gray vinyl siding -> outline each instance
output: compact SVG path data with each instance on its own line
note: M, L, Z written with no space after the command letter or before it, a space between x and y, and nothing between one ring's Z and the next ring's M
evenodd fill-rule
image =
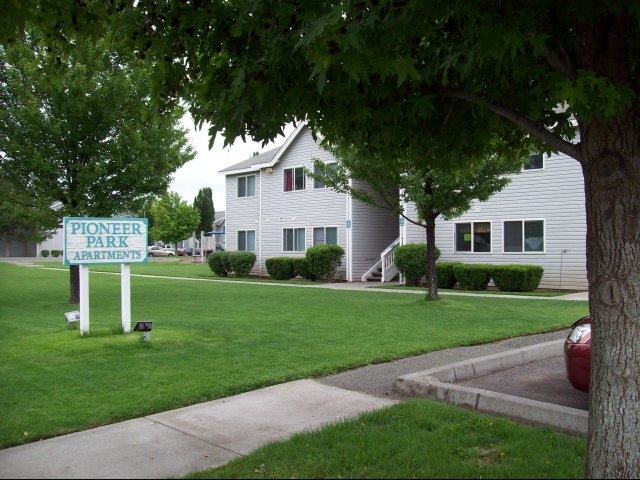
M380 260L381 253L399 236L398 225L398 218L391 210L369 205L356 200L352 200L352 212L351 216L352 222L352 281L360 281L363 274L367 272L372 266ZM353 185L371 191L363 182L353 181Z
M515 263L540 265L545 269L540 288L587 290L586 261L586 221L583 177L579 163L563 154L545 158L545 168L541 170L527 170L513 176L510 184L486 202L476 202L468 212L456 219L445 221L439 218L436 227L436 244L441 252L440 261L461 261L469 263L489 263L500 264ZM511 220L544 220L545 248L543 252L505 253L503 249L503 222ZM469 221L491 221L491 253L454 252L454 223ZM408 225L405 242L425 242L424 229Z
M307 177L304 190L284 192L284 171L289 168L304 167L309 170L313 171L313 160L318 159L328 163L335 162L335 157L315 143L308 128L304 128L296 137L274 166L271 173L261 172L261 240L259 248L258 274L264 276L268 275L265 263L266 259L279 256L296 257L304 257L306 251L283 251L283 229L305 228L305 250L313 245L313 227L336 227L338 244L346 251L346 196L327 188L314 188L313 180ZM343 261L338 277L345 277L346 263Z
M258 256L260 237L259 224L260 186L260 171L248 173L242 173L238 175L226 175L226 199L225 222L225 249L231 251L236 251L238 248L238 231L256 230L256 256ZM249 175L256 173L255 192L255 196L251 197L237 197L237 177ZM257 260L251 274L258 274Z

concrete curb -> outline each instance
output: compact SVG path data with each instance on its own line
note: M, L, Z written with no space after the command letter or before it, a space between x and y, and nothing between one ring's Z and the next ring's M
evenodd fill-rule
M562 339L512 350L507 352L480 357L398 377L394 382L393 390L407 395L425 397L484 412L499 415L534 424L549 426L568 433L586 435L588 428L588 412L582 410L480 389L454 384L458 382L557 355L565 340Z

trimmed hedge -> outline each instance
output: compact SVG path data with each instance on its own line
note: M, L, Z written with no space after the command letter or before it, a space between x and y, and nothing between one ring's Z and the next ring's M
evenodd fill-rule
M467 290L486 290L487 287L492 275L495 265L487 264L469 264L461 263L453 267L453 270L456 277L461 288Z
M227 275L232 272L232 268L230 262L230 252L224 251L222 251L220 256L220 260L222 264L222 266L227 273Z
M254 252L246 251L234 251L232 252L228 252L228 261L232 272L239 277L245 277L249 275L256 261L256 255Z
M41 251L41 256L44 257L48 257L50 253L50 251L45 249Z
M265 264L269 276L278 280L288 280L294 278L296 274L295 271L294 262L292 257L275 257L266 259Z
M222 261L222 257L223 251L216 251L209 254L207 258L207 261L210 268L216 275L225 277L228 276L228 270L224 266Z
M521 292L533 291L537 289L545 270L541 267L536 265L510 264L504 265L497 265L493 267L492 277L497 288L502 291Z
M297 276L313 281L317 280L318 277L311 272L308 265L307 259L304 257L293 257L294 273L294 279L296 275Z
M334 280L338 269L342 264L342 258L344 255L344 249L338 245L329 245L324 244L311 247L307 250L305 257L307 262L308 272L317 278L323 278L329 281Z
M427 248L426 244L420 243L408 243L395 248L394 253L394 261L399 271L405 280L405 284L409 286L414 286L419 285L422 278L427 275ZM440 251L436 246L436 261L440 255Z
M209 254L207 259L210 269L216 274L220 276L227 276L232 272L238 277L248 276L256 261L256 256L254 252L242 251L216 251Z
M458 282L454 272L454 266L461 264L463 262L454 262L452 261L448 262L442 261L444 262L436 262L437 288L452 289Z
M54 257L58 257L63 254L61 250L51 250L51 255Z

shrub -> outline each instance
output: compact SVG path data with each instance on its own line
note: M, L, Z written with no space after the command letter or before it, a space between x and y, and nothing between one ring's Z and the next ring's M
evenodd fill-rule
M505 265L496 265L493 270L492 277L497 288L502 291L521 292L533 291L537 289L545 270L541 267L536 265L510 264Z
M265 263L269 276L275 279L282 280L287 280L295 277L295 271L293 258L289 257L274 257L266 260Z
M244 277L249 275L256 261L256 255L254 252L246 251L235 251L231 252L224 252L228 254L228 262L234 274L239 277ZM224 263L224 256L223 261Z
M222 251L220 256L220 260L222 264L223 269L227 272L227 275L232 272L232 268L230 262L230 252L226 251Z
M342 265L342 258L344 255L344 249L338 245L317 245L308 249L305 256L307 263L308 273L318 278L323 278L331 282L335 277L338 267Z
M421 280L427 273L427 246L423 243L409 243L397 247L394 251L394 261L399 271L404 277L406 285L419 285ZM436 246L436 260L440 255L440 251Z
M441 262L436 262L437 288L452 289L458 282L455 275L453 268L454 266L463 263L461 262Z
M52 256L57 258L58 257L62 254L62 251L58 250L51 250L51 254Z
M318 277L311 273L310 268L309 270L307 259L304 257L292 257L294 269L294 279L296 275L297 276L313 281L317 280Z
M42 250L41 252L41 256L44 257L48 257L50 253L49 250Z
M454 273L461 288L468 290L486 290L488 284L494 267L494 265L486 264L469 264L461 263L453 267Z
M210 268L216 275L221 276L228 276L228 270L224 266L222 260L222 254L226 252L216 251L209 254L207 258L207 261Z

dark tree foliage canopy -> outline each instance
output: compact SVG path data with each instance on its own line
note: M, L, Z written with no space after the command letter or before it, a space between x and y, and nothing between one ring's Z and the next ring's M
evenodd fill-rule
M3 44L17 37L25 25L36 24L45 29L49 45L70 44L75 38L96 39L106 31L117 32L123 49L133 51L153 64L153 99L160 106L185 99L196 122L210 122L210 135L222 134L227 142L246 136L265 141L275 139L285 124L302 118L332 144L370 145L387 158L414 147L417 136L439 138L438 143L478 142L490 130L505 140L524 131L547 151L565 153L580 163L584 176L587 229L587 261L590 312L593 327L587 476L598 478L640 478L640 210L640 5L637 0L566 0L523 0L515 3L495 0L358 0L346 1L258 0L131 2L127 0L74 2L43 0L36 3L11 2L0 24L0 40ZM447 111L457 112L462 104L469 122L457 132L451 126Z
M193 202L193 207L199 212L200 218L199 224L196 228L196 234L199 236L201 232L208 232L212 230L215 216L215 212L213 200L212 191L210 187L205 187L200 189Z

